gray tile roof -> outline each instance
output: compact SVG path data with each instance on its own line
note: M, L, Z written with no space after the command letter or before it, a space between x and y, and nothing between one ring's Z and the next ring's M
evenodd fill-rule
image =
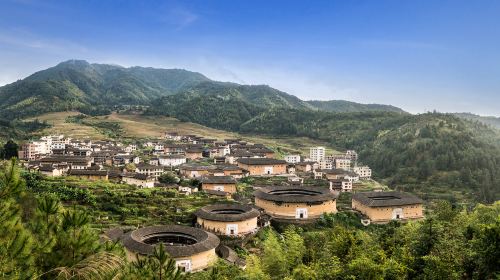
M398 206L419 204L423 204L423 200L414 195L408 193L392 191L390 192L360 192L353 195L352 199L357 201L364 205L371 207L377 207Z
M282 160L279 160L271 158L241 158L236 161L239 163L240 163L248 165L270 165L287 164L286 161Z
M232 204L216 204L206 206L199 209L194 213L196 216L206 220L218 221L227 222L233 222L242 221L258 217L260 215L259 211L255 209L250 205Z
M165 249L171 257L175 258L184 257L188 257L196 254L214 249L220 244L219 238L213 234L197 228L175 225L165 225L163 226L152 226L139 229L133 231L125 234L122 238L122 242L127 249L133 252L144 255L149 255L153 253L154 249L157 244L148 244L144 242L146 239L166 237L173 237L177 236L182 237L187 237L195 240L196 243L187 245L173 246L165 243Z
M309 203L322 202L336 199L339 195L332 192L327 188L323 187L305 186L267 186L259 189L254 192L254 196L260 199L277 202L305 203Z

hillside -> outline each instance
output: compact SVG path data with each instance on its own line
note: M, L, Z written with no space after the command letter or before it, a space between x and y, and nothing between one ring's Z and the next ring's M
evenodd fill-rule
M404 115L384 112L337 114L331 114L319 112L313 113L289 110L272 110L241 125L241 131L247 133L265 133L277 135L296 135L329 141L337 149L355 149L359 151L362 161L373 168L376 178L383 179L390 187L420 193L425 197L432 196L451 199L460 197L464 194L479 201L491 202L500 198L500 138L498 132L482 124L460 119L449 114Z
M454 113L455 116L465 119L473 121L477 121L491 126L495 128L500 129L500 119L499 117L489 116L481 116L470 113Z
M194 101L199 100L204 101L205 95L209 98L219 98L220 102L210 104L216 105L224 101L236 104L235 110L243 110L242 120L248 120L247 112L252 117L262 110L255 110L256 106L264 109L282 107L297 109L316 109L340 112L351 111L369 111L374 110L374 105L366 105L349 102L335 101L336 107L329 103L319 103L317 107L294 96L265 85L243 85L213 81L199 73L178 69L161 69L138 67L127 68L115 65L99 64L93 64L80 60L68 60L48 69L37 72L26 78L0 88L0 117L10 119L34 116L50 112L70 111L74 110L93 115L102 115L109 114L118 105L142 105L158 107L158 103L168 107L186 99ZM376 110L397 110L390 106L377 105ZM172 110L171 114L180 117L177 110ZM179 97L168 97L177 94L183 94ZM163 112L161 107L152 109Z
M114 105L140 104L145 105L150 104L153 99L163 96L176 93L183 88L209 79L198 73L175 69L159 69L135 67L127 68L119 66L99 64L90 64L85 61L71 60L59 64L54 67L38 72L24 79L0 88L0 116L12 119L17 117L32 116L48 112L77 110L90 113L109 113Z
M348 101L340 100L332 100L326 101L313 100L305 102L320 110L332 112L344 113L349 112L359 112L382 111L389 112L406 113L405 111L397 107L391 105L375 104L362 104Z

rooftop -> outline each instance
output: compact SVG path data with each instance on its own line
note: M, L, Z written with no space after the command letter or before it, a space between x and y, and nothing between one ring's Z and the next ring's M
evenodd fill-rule
M151 226L135 230L126 234L122 237L122 241L125 247L130 251L144 255L149 255L153 253L155 246L161 243L165 244L165 249L171 257L175 258L184 257L188 257L196 254L214 249L218 246L220 242L218 238L213 234L200 229L190 227L174 225L167 225L163 226Z
M257 198L270 201L281 202L303 203L318 202L322 202L336 199L338 195L332 192L327 188L323 187L305 186L267 186L269 187L260 188L254 192L254 196Z
M422 204L423 202L421 199L414 195L408 193L392 191L390 192L365 192L355 193L351 199L358 201L364 205L371 207L399 206L405 205Z
M201 181L202 183L215 184L235 184L236 182L236 180L231 176L205 176L207 177L203 177Z
M237 160L239 164L240 163L248 165L266 165L283 164L287 164L287 162L283 160L281 160L270 158L241 158Z
M196 216L206 220L218 221L227 222L231 222L242 221L258 217L260 214L258 210L249 205L233 204L216 204L214 205L209 205L201 208L194 213Z

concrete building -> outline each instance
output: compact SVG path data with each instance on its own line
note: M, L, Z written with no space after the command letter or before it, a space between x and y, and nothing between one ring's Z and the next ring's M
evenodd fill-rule
M319 162L325 159L325 148L323 147L314 147L310 148L310 160L315 162Z
M286 155L284 158L284 160L288 163L295 164L300 162L301 160L301 156L299 155Z
M155 177L157 179L162 175L164 171L163 167L147 164L138 164L135 171L136 173L140 173L141 174Z
M372 170L367 166L362 166L358 167L354 167L352 171L359 175L360 179L370 179L372 176Z
M365 192L355 193L352 198L352 208L358 211L369 218L372 223L387 223L393 220L401 220L403 221L419 219L423 218L423 201L419 198L411 194L407 193L391 191L392 192Z
M185 156L181 155L162 155L158 156L158 162L160 166L178 166L183 164L186 163L187 160Z
M341 169L350 170L351 168L351 159L342 158L338 158L336 159L335 160L335 168L337 169Z

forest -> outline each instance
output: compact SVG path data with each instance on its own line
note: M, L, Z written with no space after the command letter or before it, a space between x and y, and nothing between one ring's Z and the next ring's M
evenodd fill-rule
M434 202L425 220L402 224L396 222L386 225L371 225L365 228L349 212L323 216L314 226L301 228L290 226L263 229L251 242L252 250L239 250L239 255L247 261L245 270L219 260L207 271L191 274L183 274L175 268L175 264L160 246L153 255L136 262L129 262L125 259L124 250L120 244L99 238L103 230L94 226L97 217L67 202L67 191L54 189L50 192L33 190L33 180L18 167L15 159L2 162L0 170L0 278L5 279L240 279L458 279L492 279L499 276L500 258L500 202L488 206L479 204L473 209L461 208L444 201ZM92 200L90 204L101 203Z

